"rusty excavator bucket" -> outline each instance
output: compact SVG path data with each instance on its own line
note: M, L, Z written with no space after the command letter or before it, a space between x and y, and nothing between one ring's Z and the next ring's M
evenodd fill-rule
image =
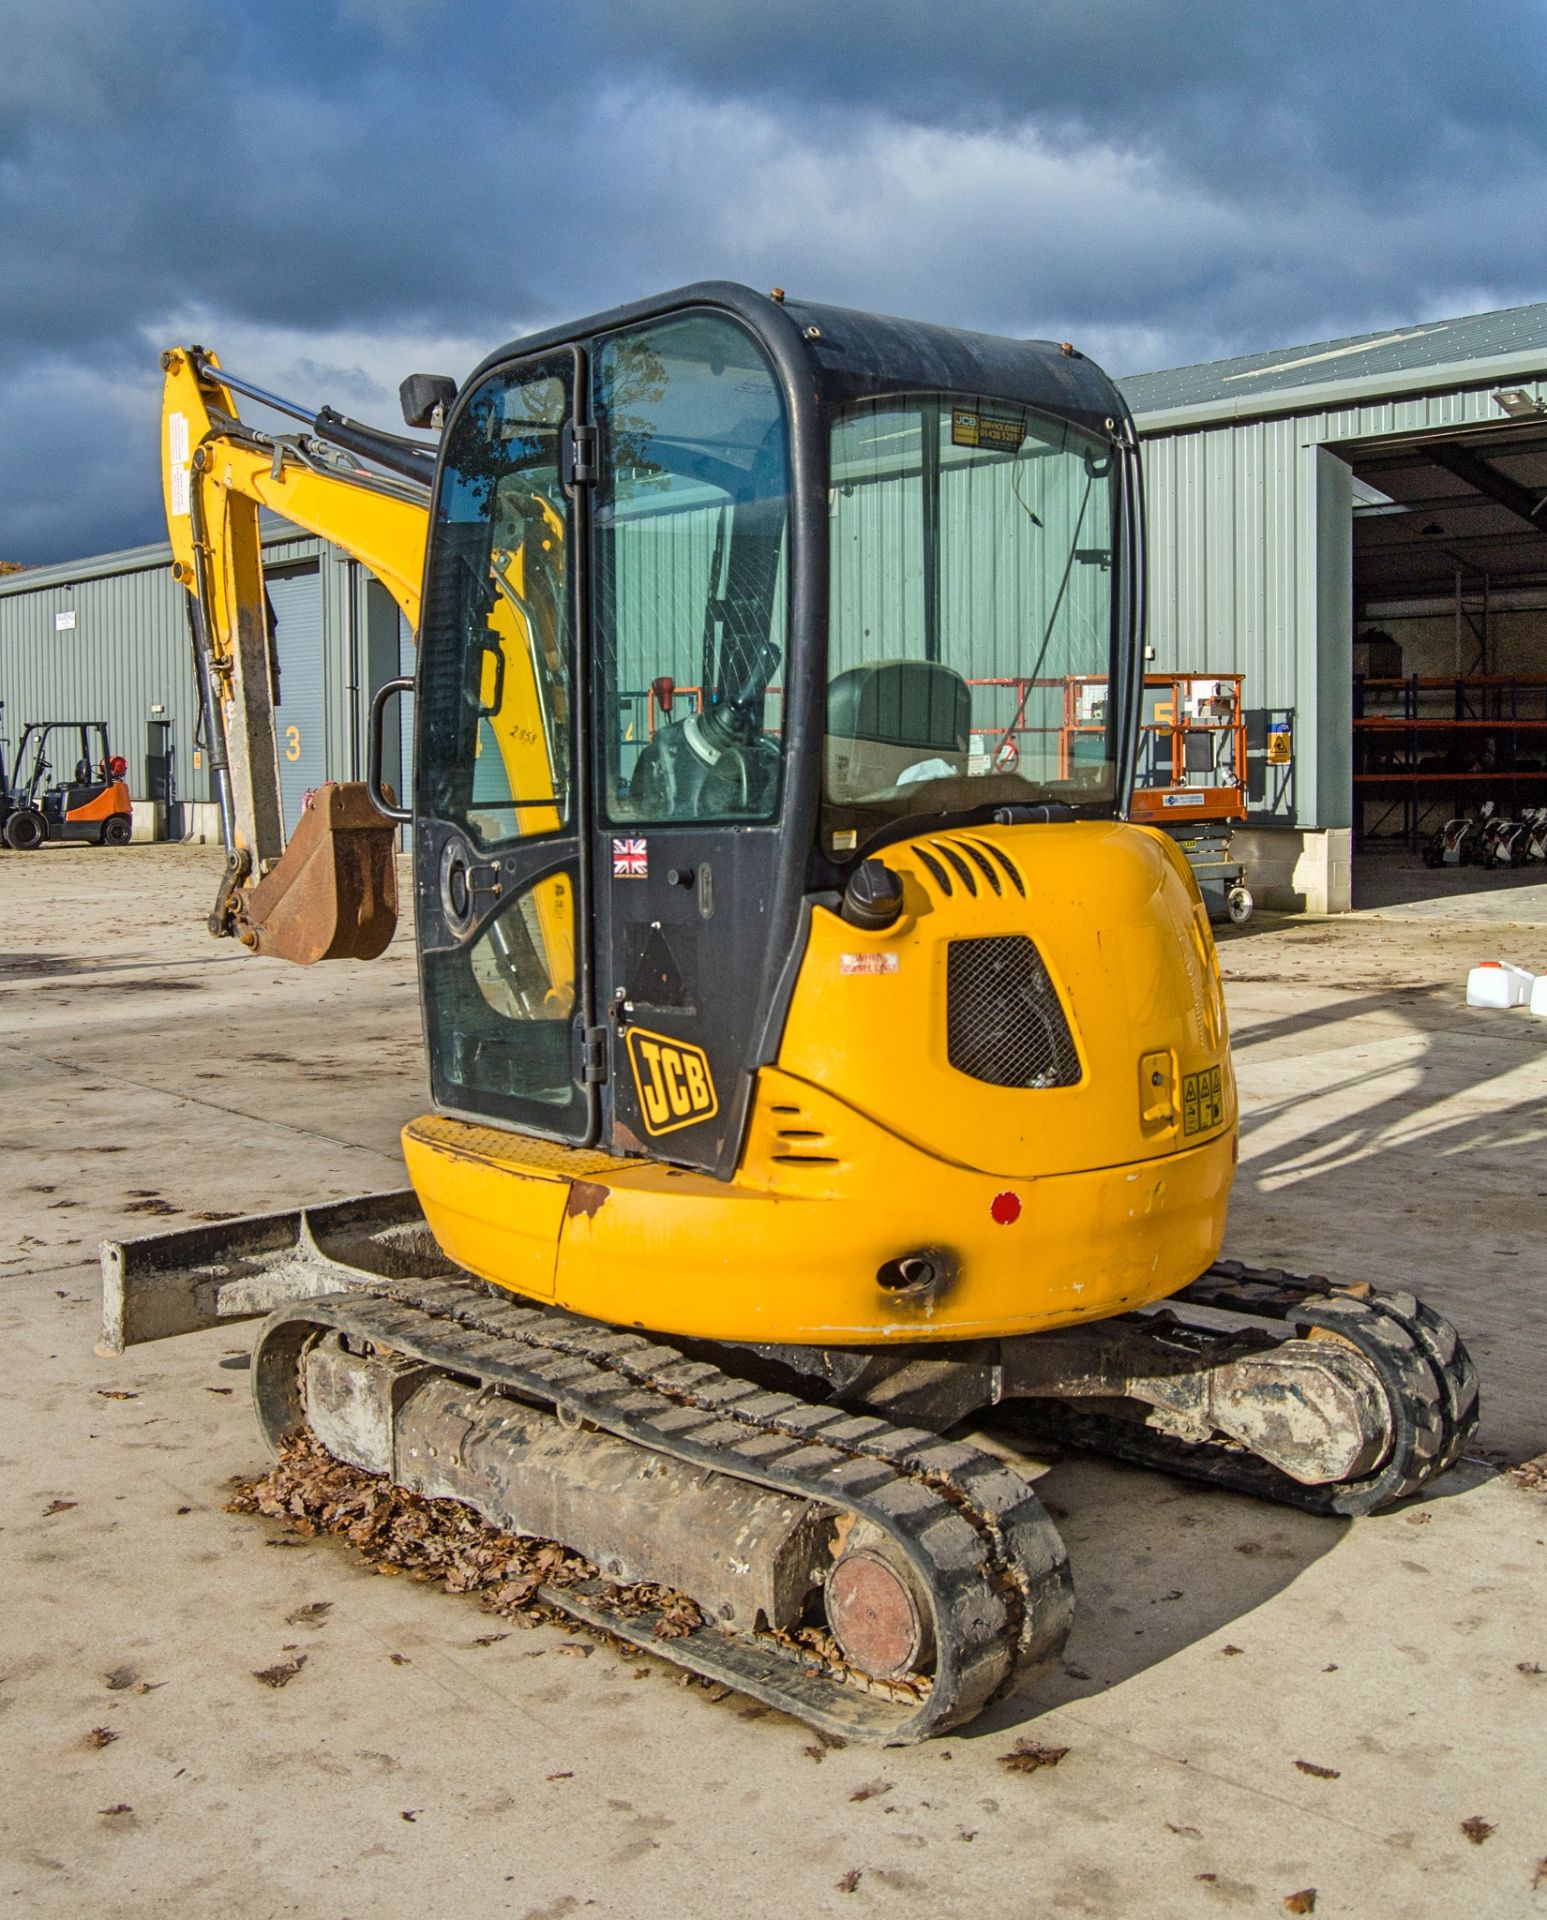
M395 854L396 827L373 806L364 782L325 783L310 796L280 860L234 904L235 930L244 944L259 954L305 966L335 958L372 959L384 952L397 926L398 902Z

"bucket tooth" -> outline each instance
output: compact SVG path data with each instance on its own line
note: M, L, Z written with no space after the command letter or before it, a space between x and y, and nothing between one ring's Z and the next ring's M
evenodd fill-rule
M327 783L313 793L279 862L247 892L238 910L237 931L244 944L262 955L305 965L338 958L372 959L384 952L396 928L398 907L395 859L396 827L375 808L363 783Z

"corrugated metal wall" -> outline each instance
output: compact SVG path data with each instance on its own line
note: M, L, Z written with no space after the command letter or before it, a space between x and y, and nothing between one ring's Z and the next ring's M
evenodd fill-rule
M170 721L176 798L185 803L210 799L207 760L195 750L197 705L183 592L170 578L170 549L161 545L0 578L0 702L4 702L3 736L14 743L29 720L105 718L114 746L129 762L131 791L140 799L146 792L146 722L153 718ZM371 579L357 563L319 539L281 533L264 539L265 572L285 574L303 566L314 634L310 686L297 693L295 668L282 695L305 705L306 786L322 778L356 778L363 765L365 712L369 689L362 685L362 634L381 616L366 603ZM388 647L396 653L395 611ZM279 597L295 591L287 582Z
M1247 710L1290 714L1297 742L1292 779L1273 785L1258 804L1263 812L1302 826L1347 826L1351 813L1351 602L1346 589L1352 553L1352 523L1326 452L1344 443L1501 420L1489 385L1311 412L1146 434L1144 416L1139 417L1147 505L1149 642L1154 651L1152 670L1186 669L1243 673Z
M145 724L159 705L172 727L179 793L189 798L205 798L203 784L193 787L187 751L197 715L181 591L168 577L167 559L152 548L148 555L124 555L124 570L74 581L55 568L33 585L25 574L7 578L0 593L0 701L4 701L4 733L13 745L31 720L106 719L114 747L129 761L131 786L138 795L144 790ZM73 617L74 627L57 624Z

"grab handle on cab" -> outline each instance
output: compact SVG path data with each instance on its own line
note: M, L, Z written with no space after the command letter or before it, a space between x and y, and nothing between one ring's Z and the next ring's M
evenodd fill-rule
M384 732L385 713L389 703L396 697L413 690L414 680L412 676L403 676L384 683L375 693L371 702L366 786L369 799L377 811L389 820L402 823L411 821L412 809L399 804L383 786Z

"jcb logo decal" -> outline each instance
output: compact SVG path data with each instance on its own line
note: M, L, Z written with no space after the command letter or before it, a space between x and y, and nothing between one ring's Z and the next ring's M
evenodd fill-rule
M632 1027L626 1033L628 1053L647 1133L658 1135L708 1119L717 1112L717 1099L706 1053L697 1046Z

